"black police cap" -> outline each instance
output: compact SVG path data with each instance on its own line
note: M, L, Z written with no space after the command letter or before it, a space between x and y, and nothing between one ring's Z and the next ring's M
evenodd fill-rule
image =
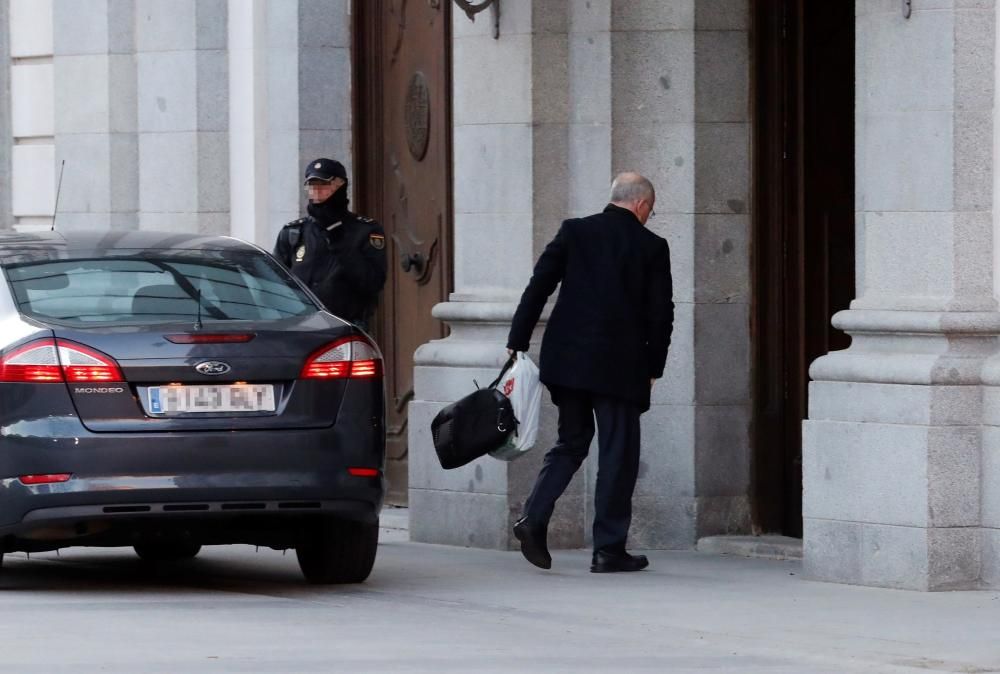
M314 180L331 181L335 178L340 178L346 181L347 175L345 167L338 161L327 158L319 158L308 163L305 170L305 181Z

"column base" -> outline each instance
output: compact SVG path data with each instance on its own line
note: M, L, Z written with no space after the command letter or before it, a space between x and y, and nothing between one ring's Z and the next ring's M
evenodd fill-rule
M536 447L526 455L510 463L486 456L458 469L444 470L437 459L430 432L430 423L442 407L493 381L507 357L505 344L516 303L464 298L435 306L433 314L448 323L452 332L447 338L423 344L415 354L415 396L409 407L409 472L410 536L413 541L497 549L514 549L517 545L511 530L536 477L546 450L554 442L556 414L547 395L543 396L542 418ZM559 503L549 528L550 548L578 548L584 546L582 470ZM532 344L532 357L537 360L537 344ZM535 336L543 332L540 325Z
M981 588L980 549L980 531L978 527L926 528L805 518L804 523L804 571L807 579L848 584L926 591L972 590Z
M995 348L1000 316L990 312L887 311L856 308L836 315L833 324L852 335L851 348L822 357L811 366L809 419L803 423L804 566L807 577L824 581L926 591L977 589L1000 578L1000 565L984 543L984 503L991 502L984 455L984 391L990 391L990 360Z

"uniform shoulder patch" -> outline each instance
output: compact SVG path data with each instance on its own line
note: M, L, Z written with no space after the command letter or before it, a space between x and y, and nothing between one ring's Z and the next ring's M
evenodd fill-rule
M377 233L371 233L369 236L369 242L371 246L377 250L382 250L385 246L385 238L383 234Z
M306 222L307 218L304 217L290 222L285 225L285 227L293 226L297 226L302 224Z

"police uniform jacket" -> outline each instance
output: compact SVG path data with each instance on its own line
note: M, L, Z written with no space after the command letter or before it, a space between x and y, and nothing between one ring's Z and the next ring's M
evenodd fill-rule
M291 272L308 286L330 312L351 322L363 321L374 308L386 278L385 236L382 227L374 220L346 211L343 220L327 227L310 215L287 224L278 235L274 254Z
M561 288L543 337L540 359L540 378L548 386L565 387L635 402L643 412L650 407L650 380L662 377L672 332L674 309L668 243L649 230L628 210L609 204L602 213L579 219L565 220L538 260L514 316L507 347L524 352L547 299L561 282Z

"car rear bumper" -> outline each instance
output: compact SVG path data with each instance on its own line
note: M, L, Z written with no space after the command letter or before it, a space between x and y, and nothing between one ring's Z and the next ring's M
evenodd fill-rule
M18 524L0 529L0 552L50 550L70 546L124 546L150 542L192 542L201 545L243 543L280 549L294 547L304 540L312 540L316 526L325 518L333 517L374 524L378 522L379 505L368 501L335 499L323 501L256 501L193 503L158 503L51 507L33 510Z
M384 449L380 426L341 418L335 426L325 429L268 431L170 433L145 435L92 433L70 419L51 426L48 437L6 434L0 440L0 549L39 549L16 541L66 541L66 545L111 544L90 541L95 534L109 530L151 530L157 526L192 531L213 530L212 542L256 542L267 546L269 539L251 540L254 527L273 532L293 525L289 522L330 515L371 522L377 520L385 490L383 473ZM18 475L68 473L73 476L66 482L25 486ZM375 477L352 475L349 468L377 468ZM245 530L224 540L226 528ZM58 435L51 434L52 427L62 428Z

